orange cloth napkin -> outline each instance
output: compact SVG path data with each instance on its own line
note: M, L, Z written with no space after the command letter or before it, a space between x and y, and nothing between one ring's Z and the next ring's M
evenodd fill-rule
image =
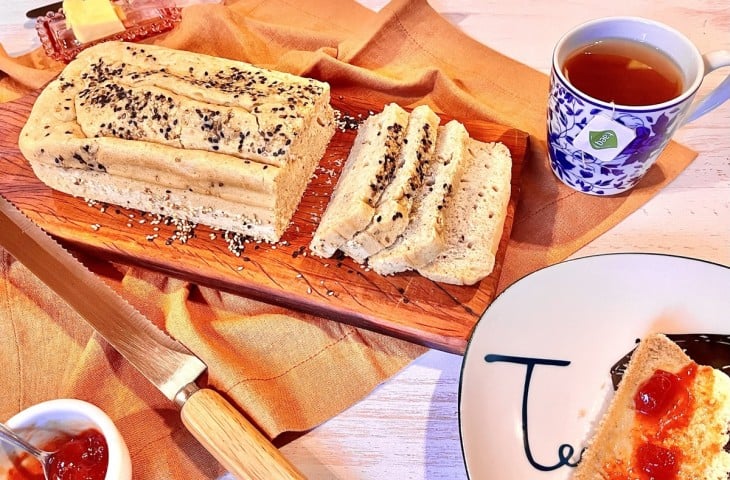
M548 77L474 41L437 14L424 0L396 0L377 14L351 1L232 0L223 5L201 5L185 8L181 24L175 30L150 41L158 44L252 62L258 65L323 79L345 95L367 96L374 102L396 101L407 107L426 102L440 111L458 118L484 119L513 126L531 134L531 149L522 178L522 194L500 283L500 290L529 272L564 259L646 202L690 163L696 154L673 142L643 182L629 193L610 198L597 198L575 192L556 181L546 161L545 118ZM85 258L86 262L143 312L195 352L209 365L208 383L228 397L272 438L286 431L304 431L341 412L424 351L421 347L355 328L190 284L161 274ZM54 397L73 396L97 403L113 417L130 446L137 478L215 478L222 469L184 430L174 408L23 267L2 251L0 261L0 375L6 393L0 400L0 420L33 403ZM0 52L0 99L10 100L43 85L63 67L37 51L14 60Z

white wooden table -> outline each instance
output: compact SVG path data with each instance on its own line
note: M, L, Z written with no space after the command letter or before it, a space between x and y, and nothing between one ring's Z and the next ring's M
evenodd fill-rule
M461 357L436 351L429 351L362 401L308 434L286 445L282 451L311 479L444 479L457 480L467 478L459 438L458 397ZM643 207L605 234L576 253L574 257L611 252L660 252L699 258L730 266L730 102L682 129L674 138L699 152L698 158L673 182ZM664 22L685 33L703 52L713 49L730 49L730 3L726 0L663 0L616 0L600 3L586 0L558 3L538 0L431 0L431 5L453 23L477 40L543 72L549 72L552 47L561 34L576 24L596 17L614 15L638 15ZM46 3L42 0L11 0L0 4L0 42L11 55L20 54L38 46L32 22L24 18L24 11ZM705 88L717 85L730 69L725 69L705 79ZM376 10L388 3L383 0L359 0L365 5Z

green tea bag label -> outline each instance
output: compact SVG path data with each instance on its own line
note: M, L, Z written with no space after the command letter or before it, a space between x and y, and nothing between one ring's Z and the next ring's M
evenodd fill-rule
M621 153L624 149L636 136L635 132L631 129L616 121L604 115L596 115L585 127L574 140L573 145L579 149L603 162L608 162L612 160Z

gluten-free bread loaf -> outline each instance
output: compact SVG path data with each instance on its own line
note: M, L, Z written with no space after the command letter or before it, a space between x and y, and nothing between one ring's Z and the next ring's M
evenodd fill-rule
M277 241L285 231L307 185L335 130L334 112L331 107L328 83L255 67L251 64L155 46L120 42L105 42L81 52L40 94L19 139L19 146L38 178L51 187L77 196L156 213L239 233L267 241Z

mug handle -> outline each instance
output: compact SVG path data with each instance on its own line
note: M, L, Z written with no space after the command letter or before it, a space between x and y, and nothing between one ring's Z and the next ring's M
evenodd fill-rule
M704 98L696 102L692 109L685 119L683 125L691 122L719 106L730 98L730 75L728 75L719 85ZM721 67L730 66L730 51L722 50L706 53L703 57L705 68L705 75Z

